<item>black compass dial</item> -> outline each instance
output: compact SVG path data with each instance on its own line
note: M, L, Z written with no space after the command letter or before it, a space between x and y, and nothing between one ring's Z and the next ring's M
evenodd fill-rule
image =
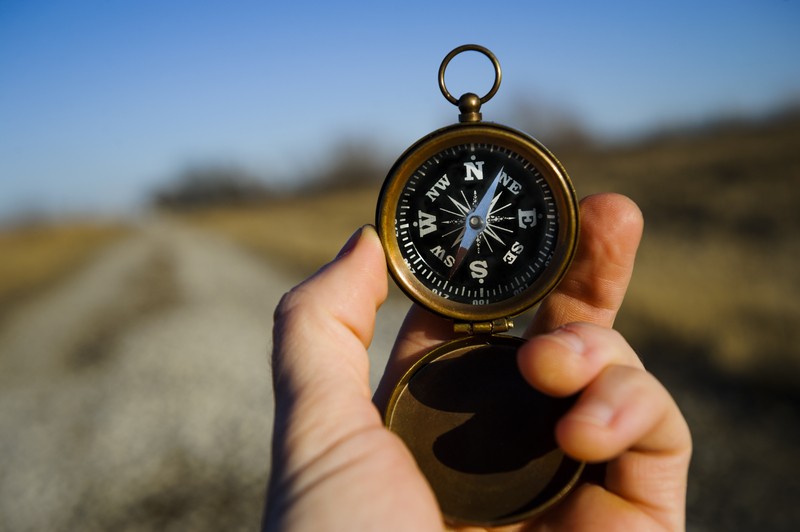
M488 305L508 299L526 290L548 265L554 250L558 233L557 205L549 185L534 164L508 148L484 143L468 143L443 150L427 160L413 172L400 193L395 219L395 227L400 252L411 273L433 293L447 299L472 305Z

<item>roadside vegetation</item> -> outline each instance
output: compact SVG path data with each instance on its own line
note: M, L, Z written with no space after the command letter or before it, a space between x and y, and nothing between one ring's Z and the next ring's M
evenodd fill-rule
M100 249L128 233L128 229L119 224L84 221L62 222L37 222L18 224L0 229L0 313L0 319L10 306L49 286L85 263L93 257Z

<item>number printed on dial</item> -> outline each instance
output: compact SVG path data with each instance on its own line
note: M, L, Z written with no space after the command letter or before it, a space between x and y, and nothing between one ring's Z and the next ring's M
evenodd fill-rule
M428 159L413 173L401 191L395 218L395 229L401 254L407 266L427 288L444 298L473 305L487 305L503 301L520 293L536 281L552 257L558 232L557 209L552 190L533 164L509 149L489 144L471 143L449 148Z

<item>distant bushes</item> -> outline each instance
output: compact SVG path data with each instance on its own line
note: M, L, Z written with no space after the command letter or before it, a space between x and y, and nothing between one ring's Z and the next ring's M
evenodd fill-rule
M223 205L239 205L263 202L271 196L270 191L262 181L238 168L230 166L191 167L181 172L172 183L154 191L152 195L152 202L157 208L176 209L187 209Z
M188 167L164 184L150 193L150 204L159 209L182 210L221 206L241 206L265 203L277 199L286 199L298 195L318 194L339 190L377 184L381 183L388 168L379 151L370 142L344 141L333 148L325 158L312 169L298 169L296 174L274 181L256 175L234 165L205 164Z
M370 141L358 141L348 140L340 143L333 147L330 153L321 167L316 170L310 182L310 189L322 191L338 190L374 184L382 182L389 168L389 164Z

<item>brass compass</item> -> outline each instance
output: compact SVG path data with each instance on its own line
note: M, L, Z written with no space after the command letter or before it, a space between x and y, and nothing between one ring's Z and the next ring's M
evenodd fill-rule
M565 456L555 442L552 428L571 402L543 396L524 381L516 368L516 350L524 340L503 334L513 326L511 318L532 307L553 290L568 269L576 248L578 229L578 206L575 192L564 168L544 146L526 134L506 126L482 121L481 106L494 96L501 82L501 68L494 54L480 45L464 45L449 52L439 68L439 86L446 99L460 108L459 123L432 132L407 149L389 171L379 197L376 223L386 254L389 271L400 288L416 303L454 322L454 332L463 335L435 348L420 359L396 385L384 417L386 425L404 440L431 485L445 517L452 523L491 526L515 522L536 514L559 500L576 482L584 465ZM445 86L445 71L453 58L466 51L478 51L491 61L496 75L491 90L481 97L469 92L456 99Z

